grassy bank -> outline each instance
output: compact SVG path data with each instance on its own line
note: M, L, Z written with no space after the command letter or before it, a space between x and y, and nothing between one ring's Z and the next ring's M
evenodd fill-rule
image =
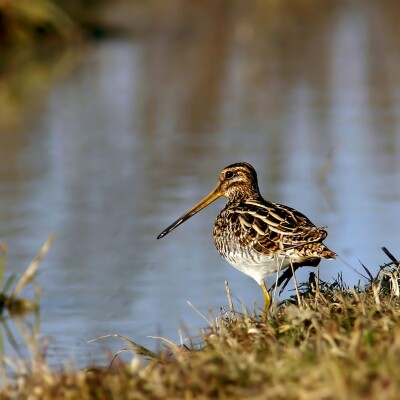
M322 290L310 285L303 296L301 308L289 303L274 310L266 322L257 315L238 313L233 310L212 320L203 332L204 346L201 350L178 346L146 363L137 355L129 366L117 362L109 369L71 370L60 372L50 371L43 360L33 361L30 373L17 373L18 378L10 381L1 394L2 399L205 399L213 398L230 399L252 398L257 399L271 398L276 399L397 399L400 391L400 302L394 291L396 287L387 288L396 281L385 279L363 290Z

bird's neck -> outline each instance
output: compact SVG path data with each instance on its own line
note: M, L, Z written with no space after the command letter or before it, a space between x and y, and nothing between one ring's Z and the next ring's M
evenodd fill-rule
M261 195L258 191L250 191L245 193L241 192L236 193L232 194L233 195L228 198L228 204L235 204L243 202L250 200L251 201L263 201L263 199Z

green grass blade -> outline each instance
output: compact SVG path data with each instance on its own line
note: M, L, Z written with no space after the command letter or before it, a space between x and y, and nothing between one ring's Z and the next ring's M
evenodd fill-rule
M16 274L14 272L7 280L2 291L2 293L6 294L8 290L14 282L16 278Z
M145 356L154 359L160 360L160 356L154 352L141 345L140 345L133 341L119 334L111 334L107 335L104 335L93 339L88 341L88 343L91 343L96 341L114 337L118 338L126 343L135 349L135 353L139 355Z
M5 269L5 265L6 259L7 249L6 245L1 242L0 243L0 251L1 255L0 260L0 287L2 286L4 277Z

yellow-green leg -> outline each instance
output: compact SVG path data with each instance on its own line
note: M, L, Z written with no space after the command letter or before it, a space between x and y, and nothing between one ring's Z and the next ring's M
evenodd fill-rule
M265 304L262 316L263 319L267 319L267 318L271 305L272 302L271 297L266 286L265 282L263 281L261 285L260 285L263 291L264 298Z

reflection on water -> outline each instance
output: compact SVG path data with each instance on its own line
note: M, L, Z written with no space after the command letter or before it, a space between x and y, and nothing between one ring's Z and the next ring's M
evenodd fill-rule
M39 281L42 286L41 335L53 337L48 356L57 364L67 355L84 365L91 357L98 360L101 349L85 341L104 334L117 332L145 345L156 346L146 335L162 335L178 341L178 326L201 326L203 321L185 302L189 300L205 313L225 305L224 280L229 279L233 295L249 307L263 302L256 283L227 265L214 250L211 233L214 219L224 202L217 202L159 242L155 239L158 233L213 188L221 168L235 161L248 161L258 170L261 192L270 200L293 206L307 215L319 226L328 225L329 236L326 244L359 270L358 258L374 271L384 259L379 247L385 245L396 254L398 246L396 216L400 198L400 114L399 25L395 20L394 2L356 7L345 3L314 8L301 1L295 10L276 9L271 13L271 5L260 1L258 7L205 8L184 9L165 15L158 32L132 40L108 40L86 50L79 68L36 100L40 106L36 115L23 114L20 128L11 133L2 126L0 138L0 194L0 238L9 244L9 269L20 272L52 231L58 238L42 263ZM327 280L341 272L350 285L361 278L341 261L321 263L321 276ZM309 269L299 273L299 280L307 278ZM183 13L191 23L179 24Z

